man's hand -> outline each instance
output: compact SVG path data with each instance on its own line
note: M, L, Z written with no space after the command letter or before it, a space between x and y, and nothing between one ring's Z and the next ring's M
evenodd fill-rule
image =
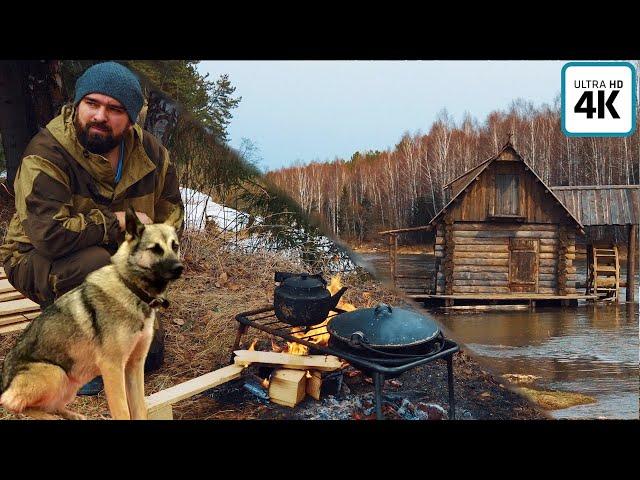
M126 229L125 216L125 211L116 211L114 213L118 220L121 231L123 231ZM154 222L143 212L136 211L137 216L140 221L145 225L151 224Z

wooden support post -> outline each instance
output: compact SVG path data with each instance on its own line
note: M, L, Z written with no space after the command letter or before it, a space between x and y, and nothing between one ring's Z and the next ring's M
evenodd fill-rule
M637 225L633 224L629 226L629 229L627 259L627 280L626 301L631 302L635 301L635 291L636 287L635 283L636 265L637 237Z
M393 234L388 234L389 260L390 276L393 284L395 287L395 265L393 247Z
M397 234L393 234L394 246L394 251L393 260L394 264L393 269L394 273L393 284L395 288L397 282L397 280L396 282L397 276L397 259L398 243L398 239Z

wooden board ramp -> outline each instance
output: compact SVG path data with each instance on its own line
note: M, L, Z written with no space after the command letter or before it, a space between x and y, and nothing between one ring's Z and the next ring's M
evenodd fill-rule
M3 267L0 267L0 279L6 279L7 277Z
M149 420L173 420L172 404L198 394L239 377L245 367L233 364L222 368L187 381L150 395L145 398Z

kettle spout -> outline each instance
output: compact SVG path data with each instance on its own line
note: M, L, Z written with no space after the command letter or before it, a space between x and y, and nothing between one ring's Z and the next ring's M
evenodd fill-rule
M343 287L335 293L329 300L330 309L332 309L336 307L339 302L341 297L345 292L347 289L347 287Z

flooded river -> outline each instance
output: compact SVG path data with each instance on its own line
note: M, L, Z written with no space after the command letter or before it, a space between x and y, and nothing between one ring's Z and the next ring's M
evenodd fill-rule
M449 337L462 344L489 370L498 378L505 374L534 375L534 382L523 386L543 390L552 390L580 393L595 398L598 402L551 411L553 418L586 419L602 418L613 419L638 419L639 403L639 345L638 304L589 304L581 301L578 307L537 308L533 310L495 311L458 311L432 310L433 314ZM400 255L402 273L425 275L433 271L433 255ZM359 262L378 273L380 277L388 276L387 258L385 253L359 254ZM584 278L585 260L576 262L580 279ZM625 298L623 288L621 298Z

